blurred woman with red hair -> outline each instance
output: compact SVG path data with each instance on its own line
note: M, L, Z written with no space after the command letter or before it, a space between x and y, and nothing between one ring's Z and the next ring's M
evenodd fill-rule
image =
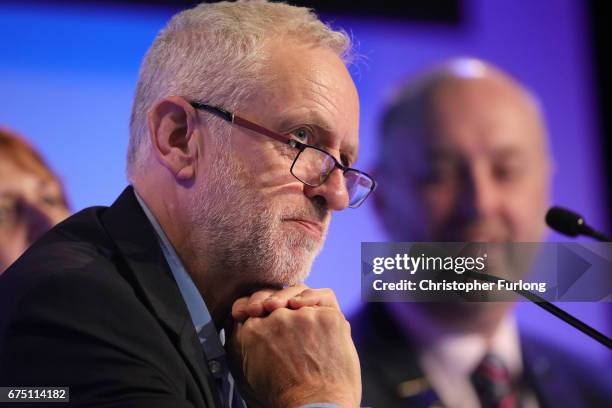
M0 274L4 272L33 242L54 225L61 221L69 215L68 204L61 181L48 166L38 152L27 142L13 132L0 127Z

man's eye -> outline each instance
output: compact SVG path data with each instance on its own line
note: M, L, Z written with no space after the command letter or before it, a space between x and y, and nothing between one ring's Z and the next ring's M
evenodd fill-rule
M312 139L311 138L312 134L310 130L306 128L299 128L291 132L292 135L301 142L307 142Z
M456 166L452 164L447 162L441 163L435 163L433 164L423 172L421 179L422 182L429 184L441 184L450 182L458 180L461 175L461 169Z
M497 180L502 181L506 181L506 182L518 180L523 173L523 167L515 165L510 165L506 166L496 166L493 170L494 175Z

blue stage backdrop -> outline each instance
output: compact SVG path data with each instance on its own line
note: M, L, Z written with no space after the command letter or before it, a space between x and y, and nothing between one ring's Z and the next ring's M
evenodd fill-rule
M24 2L3 3L0 14L0 123L27 135L41 150L65 181L74 210L97 204L109 205L126 185L124 173L129 114L140 61L155 35L171 15L170 11L157 8L110 6L62 6ZM457 27L325 15L327 20L353 34L363 59L352 69L362 101L360 168L369 169L377 150L376 140L380 108L395 83L436 61L455 56L477 56L498 64L534 90L540 97L545 110L555 159L554 201L578 210L596 225L606 225L603 184L587 18L584 2L572 0L463 0L465 23ZM316 262L308 283L315 287L332 287L336 292L346 313L353 311L360 305L360 242L365 241L382 241L386 239L370 206L366 205L357 211L349 210L336 215L324 251ZM607 353L603 348L531 305L523 304L518 307L519 321L547 337L584 350L594 357L602 357ZM599 329L610 334L604 304L576 303L561 305Z

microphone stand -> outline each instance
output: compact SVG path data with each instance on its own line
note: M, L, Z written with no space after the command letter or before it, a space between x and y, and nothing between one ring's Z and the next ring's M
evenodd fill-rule
M612 339L558 307L554 305L538 295L526 290L517 289L512 291L523 297L567 323L600 343L609 349L612 349ZM478 280L494 283L496 283L501 280L507 283L514 283L508 280L481 273L466 270L465 275Z
M598 241L603 242L609 243L612 242L612 237L610 237L602 233L587 226L588 230L589 231L582 234L590 237Z

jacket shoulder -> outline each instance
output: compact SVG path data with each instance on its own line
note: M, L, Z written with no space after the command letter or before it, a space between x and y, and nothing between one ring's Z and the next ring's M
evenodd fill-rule
M525 369L526 379L534 385L545 406L557 406L563 403L575 406L607 406L612 400L612 378L609 374L609 368L604 362L596 361L587 356L539 336L527 330L521 330L520 337Z
M151 407L166 400L161 406L190 406L181 396L185 394L185 367L179 354L165 330L143 302L129 277L124 261L99 219L105 208L95 207L80 212L54 228L24 254L0 279L0 383L18 386L70 386L71 402L80 403L106 402L114 406L131 406L129 401L149 401Z

